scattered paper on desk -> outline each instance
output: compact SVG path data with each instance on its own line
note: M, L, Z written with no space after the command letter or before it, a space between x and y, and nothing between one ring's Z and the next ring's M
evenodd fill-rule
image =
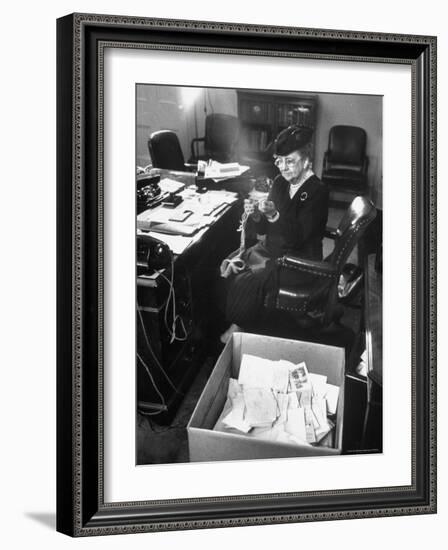
M239 175L239 163L228 163L224 164L216 161L211 161L205 166L204 178L219 178L228 177L235 173Z
M173 193L177 193L185 188L185 184L179 182L171 179L169 178L163 178L159 183L159 185L163 192Z
M192 225L187 223L183 223L171 221L164 223L151 223L150 227L150 231L154 232L158 234L166 234L176 236L192 236L198 231L204 227L204 224L198 225Z
M209 220L204 220L202 214L195 212L190 206L186 206L184 203L173 209L171 208L159 207L153 210L148 211L139 215L137 225L140 222L148 222L150 229L157 227L158 224L168 225L181 230L197 228L205 225L209 223ZM183 214L186 212L191 212L190 216L185 220L181 222L172 221L173 216Z
M234 192L228 191L221 191L221 197L224 203L231 204L238 200L238 194Z
M139 215L139 220L148 222L153 223L167 223L172 215L174 210L162 207L159 207L154 209L147 211Z
M241 175L251 167L241 165L238 163L220 163L216 161L211 161L205 168L204 177L208 179L213 179L216 181L221 181L225 179L237 177Z
M175 254L181 254L191 244L198 241L210 226L223 215L224 211L229 208L229 205L238 200L237 194L221 190L208 192L204 195L192 194L191 189L185 189L179 193L184 199L182 203L175 208L166 208L160 205L152 209L146 210L137 216L137 231L153 234L157 238L167 243ZM174 221L173 217L181 217L186 212L192 212L182 221ZM168 183L173 180L167 179Z

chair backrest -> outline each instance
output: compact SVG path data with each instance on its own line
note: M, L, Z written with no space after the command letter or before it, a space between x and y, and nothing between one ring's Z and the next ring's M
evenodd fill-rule
M333 163L348 164L352 164L356 165L362 163L365 156L367 136L365 130L359 127L343 125L338 125L332 127L329 133L328 152L328 160Z
M210 114L206 117L205 128L205 142L204 146L206 155L215 160L222 162L230 161L234 156L239 137L239 119L234 115L218 114Z
M175 132L168 130L163 130L152 133L148 141L148 147L153 166L157 168L185 171L184 156L177 136Z
M367 198L362 196L359 196L354 199L344 215L337 229L334 248L331 254L326 260L336 267L340 274L347 260L353 249L369 225L376 218L376 209L372 202Z

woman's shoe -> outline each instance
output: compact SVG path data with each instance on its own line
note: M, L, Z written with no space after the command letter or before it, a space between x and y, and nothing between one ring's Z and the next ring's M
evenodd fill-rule
M233 333L236 332L241 331L241 327L235 324L232 324L220 337L220 341L224 344L226 344L230 339Z

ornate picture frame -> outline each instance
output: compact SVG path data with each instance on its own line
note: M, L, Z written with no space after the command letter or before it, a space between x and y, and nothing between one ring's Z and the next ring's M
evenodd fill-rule
M57 530L72 536L81 536L356 518L436 513L436 37L218 23L85 14L73 14L58 20L57 103L57 186L58 275L57 468ZM144 501L106 502L104 496L104 215L104 51L109 47L136 50L146 48L170 52L208 52L224 56L228 54L367 63L410 65L412 77L412 152L411 156L412 190L412 271L409 275L412 288L412 356L404 359L410 363L412 420L411 457L411 485L298 492L289 492L167 499L153 499L150 490Z

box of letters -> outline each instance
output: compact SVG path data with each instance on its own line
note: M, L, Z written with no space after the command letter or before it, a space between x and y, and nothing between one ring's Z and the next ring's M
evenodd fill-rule
M345 353L343 349L325 345L246 333L234 333L218 359L187 426L190 461L213 461L330 455L341 454L343 427Z

